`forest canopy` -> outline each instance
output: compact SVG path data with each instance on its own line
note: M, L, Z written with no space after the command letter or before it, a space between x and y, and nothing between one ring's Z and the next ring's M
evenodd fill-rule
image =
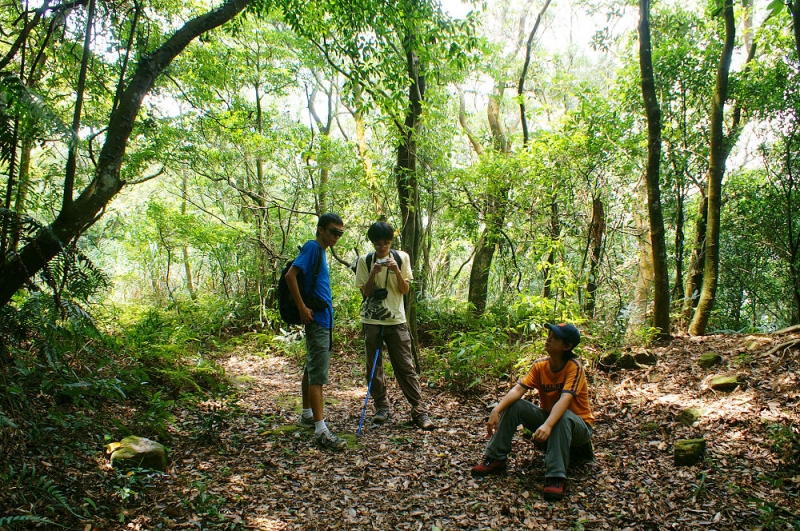
M4 192L0 300L6 313L18 311L33 294L57 301L161 304L204 296L239 309L236 318L275 328L274 295L276 273L311 232L316 214L336 210L349 227L335 258L345 265L366 249L365 227L374 219L387 219L399 228L398 244L412 255L416 280L412 309L461 308L475 317L493 309L512 308L522 320L588 319L612 335L632 337L646 327L687 329L701 308L707 325L695 330L768 330L799 322L800 295L795 175L797 171L797 49L789 9L779 3L750 5L646 3L638 7L587 2L534 5L495 2L455 19L437 2L229 2L204 14L200 5L103 4L88 0L70 4L8 4L3 11L0 116L0 175ZM643 97L636 21L648 17L654 104L660 115L657 185L660 223L654 222L648 116ZM352 311L352 290L342 289L342 311ZM339 286L350 283L347 267L334 270ZM667 304L667 324L651 312ZM724 76L726 95L718 92Z

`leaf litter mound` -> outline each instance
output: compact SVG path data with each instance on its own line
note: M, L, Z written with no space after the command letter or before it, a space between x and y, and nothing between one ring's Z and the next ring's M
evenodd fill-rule
M777 444L776 434L794 429L794 445L798 436L797 337L791 333L772 336L731 336L679 337L667 344L648 349L658 360L655 366L608 373L591 366L588 371L593 392L595 461L570 466L566 499L553 503L542 500L543 455L521 432L515 439L507 475L473 479L469 469L480 460L485 443L485 423L490 410L511 382L487 382L485 392L464 397L423 380L423 392L438 428L428 433L410 425L408 406L393 379L388 380L394 415L388 424L375 427L368 423L373 410L370 402L361 437L356 437L365 391L363 360L351 351L333 353L330 384L324 388L326 422L349 443L341 454L316 448L312 432L297 429L301 369L296 359L251 354L243 346L225 361L226 371L238 388L237 399L178 413L167 475L153 476L147 489L125 500L119 523L107 520L81 525L77 529L136 529L379 530L535 530L800 529L796 446ZM675 440L704 437L707 444L705 458L692 467L675 467L672 451ZM736 374L744 384L732 392L715 392L708 386L711 376ZM709 351L720 353L723 363L709 369L700 368L696 359ZM692 407L700 416L694 423L686 422L684 412ZM202 437L185 435L191 425L204 427Z

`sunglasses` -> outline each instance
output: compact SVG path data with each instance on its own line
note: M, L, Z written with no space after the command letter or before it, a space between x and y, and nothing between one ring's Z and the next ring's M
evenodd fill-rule
M344 231L336 228L327 228L326 230L332 235L337 238L341 237L344 233Z

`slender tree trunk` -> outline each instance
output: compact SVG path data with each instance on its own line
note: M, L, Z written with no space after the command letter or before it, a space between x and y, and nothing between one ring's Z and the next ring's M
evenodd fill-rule
M648 223L637 209L634 213L634 226L637 231L638 251L638 261L639 267L632 300L628 306L628 326L626 332L626 340L631 341L636 340L637 334L645 325L647 321L647 315L654 278L653 255Z
M792 17L792 24L797 56L797 58L800 62L800 1L796 0L790 0L788 4Z
M267 308L272 307L274 291L271 287L275 285L274 272L277 268L266 252L266 246L256 245L258 275L256 281L256 290L259 296L259 318L262 323L267 321ZM253 188L258 191L254 200L259 208L254 214L254 226L256 233L257 241L262 242L270 241L267 233L270 226L268 222L269 211L267 207L267 195L265 182L266 178L264 168L266 162L260 151L256 157L256 181ZM261 63L258 56L254 66L259 72L259 76L254 86L256 109L256 126L259 134L263 134L263 112L260 77Z
M676 210L675 238L674 242L675 248L675 281L672 290L672 300L679 300L682 298L684 291L683 277L685 234L684 236L685 218L685 209L684 205L685 197L682 185L678 190Z
M669 299L669 279L667 269L667 258L663 217L660 194L661 122L661 112L656 93L652 57L649 20L650 0L639 0L640 18L639 29L640 45L639 50L643 97L648 126L648 156L646 174L646 183L654 273L654 299L653 326L660 330L660 338L665 339L670 338Z
M416 53L409 48L406 52L407 68L410 82L409 89L409 99L405 122L401 132L402 141L398 148L397 166L395 172L402 223L401 231L402 249L410 255L412 269L416 271L422 231L419 187L417 177L417 137L419 133L425 87L425 79ZM418 341L416 311L416 290L411 289L406 296L406 318L412 338L412 346L415 364L419 370L420 366L417 354ZM406 39L407 44L412 39Z
M7 187L3 205L6 210L9 210L11 205L16 181L15 176L17 172L16 165L19 124L19 120L15 120L10 157L8 163L8 172ZM0 263L3 263L14 239L14 234L18 234L19 230L19 212L15 215L2 216L2 228L0 232Z
M502 236L501 232L505 219L505 215L508 199L509 185L505 176L492 175L487 183L486 200L486 211L484 215L485 227L476 245L476 249L470 274L468 300L471 312L477 316L483 313L487 305L489 280L494 254ZM488 120L492 134L494 151L502 156L507 156L509 149L509 142L500 117L500 109L499 102L502 97L503 89L502 85L497 86L497 95L490 97L487 110Z
M316 111L315 103L315 96L318 92L316 86L312 95L309 99L309 109L320 133L319 154L317 161L319 168L319 181L317 184L317 211L320 216L329 210L328 200L328 196L330 169L330 134L333 117L333 102L334 94L332 88L326 89L317 75L317 82L327 97L327 106L326 121L323 121Z
M463 92L459 90L459 122L468 138L473 148L477 155L482 155L484 150L477 136L471 130L467 121L465 106L465 101Z
M793 296L791 312L791 325L800 324L800 271L797 266L797 257L793 257L793 262L790 266L790 271L792 279L793 292Z
M468 299L470 312L477 317L484 312L487 303L489 275L492 261L496 246L489 233L488 228L484 228L477 243L470 273Z
M489 184L487 212L485 218L485 227L477 244L472 266L470 273L468 300L470 308L474 315L481 315L487 306L490 274L494 255L502 237L501 229L505 221L509 189L507 182L503 179L499 179Z
M50 225L37 232L32 241L26 245L11 259L0 264L0 307L4 306L24 283L39 271L62 250L63 245L81 234L84 230L98 219L97 215L116 195L125 184L120 178L120 169L129 137L144 97L148 94L158 77L181 52L198 36L228 21L242 11L253 0L229 0L220 7L189 21L172 35L162 46L149 54L144 54L138 67L122 97L120 104L110 117L105 143L101 151L93 180L73 202L72 208L61 211Z
M528 145L529 135L526 116L524 97L524 86L530 62L532 50L533 40L542 18L552 0L546 0L544 5L540 11L533 27L526 42L526 53L521 74L519 79L517 92L519 100L521 121L523 133L523 145Z
M21 141L18 173L17 190L15 201L14 209L17 220L13 225L11 229L11 238L8 249L16 253L18 247L21 235L21 217L25 215L27 207L27 198L30 188L30 168L31 154L33 147L33 141L27 136Z
M604 205L600 197L593 198L592 213L592 217L589 229L590 243L590 265L589 274L587 282L587 297L585 307L585 312L588 317L594 317L597 291L597 278L602 257L603 241L605 226L605 220Z
M423 230L423 239L421 247L423 255L423 259L418 283L420 288L418 290L420 301L426 298L432 276L431 270L432 264L431 256L432 246L432 233L434 224L433 215L435 211L435 191L436 183L432 182L431 188L427 190L429 199L428 210L429 214L428 221Z
M725 170L726 139L723 132L725 103L727 99L729 74L735 36L735 25L732 0L725 0L723 12L725 23L725 41L719 63L714 94L712 102L710 150L708 178L708 222L706 238L706 251L703 283L697 308L689 328L689 333L693 335L704 335L714 304L718 282L719 268L720 210L721 210L722 182Z
M689 263L684 291L682 314L682 321L689 322L699 299L699 291L702 285L703 275L703 265L705 261L705 243L708 213L708 203L707 199L704 195L699 204L698 213L696 217L692 250Z
M417 139L422 111L422 102L424 94L424 77L417 74L419 68L418 59L413 51L407 53L408 70L412 80L409 90L409 107L404 125L403 138L398 150L398 160L395 173L402 221L401 233L402 237L403 249L411 255L412 265L416 266L421 234L419 188L417 177Z
M552 297L552 269L555 265L556 253L555 242L560 239L560 229L561 229L558 203L554 194L550 206L551 213L550 220L550 231L551 249L548 255L547 261L543 271L544 281L543 296L546 300Z
M188 245L184 243L182 249L184 267L186 278L187 289L189 292L190 296L194 301L196 298L196 294L194 286L191 264ZM185 173L182 176L182 186L181 190L182 194L181 213L184 217L186 215L188 196L188 179Z
M73 204L73 195L77 164L77 156L82 109L85 92L87 72L90 54L91 38L91 32L94 22L95 0L89 0L88 12L86 24L83 54L80 66L79 76L76 91L76 100L69 142L69 148L65 172L64 188L62 200L62 211L69 211Z

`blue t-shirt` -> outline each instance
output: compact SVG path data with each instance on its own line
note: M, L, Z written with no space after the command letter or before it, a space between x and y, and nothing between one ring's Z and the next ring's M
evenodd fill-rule
M303 283L300 287L302 293L308 293L311 287L318 260L321 260L321 265L314 291L314 295L327 303L327 308L320 311L314 310L314 321L322 327L329 329L333 328L333 320L332 297L329 273L325 251L316 241L310 240L303 246L293 264L303 272Z

